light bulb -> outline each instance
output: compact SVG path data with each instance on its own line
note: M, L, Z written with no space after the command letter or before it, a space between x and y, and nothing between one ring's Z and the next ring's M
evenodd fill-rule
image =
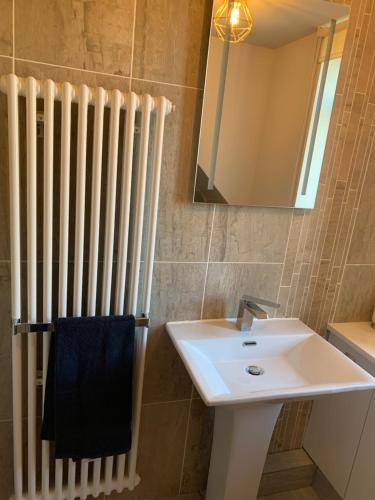
M239 23L240 12L239 7L239 2L235 1L236 2L233 2L230 14L230 23L232 27L237 26Z
M214 16L214 25L219 38L224 41L228 41L231 43L238 43L244 40L251 33L253 22L252 17L246 0L224 0L223 4L219 7Z

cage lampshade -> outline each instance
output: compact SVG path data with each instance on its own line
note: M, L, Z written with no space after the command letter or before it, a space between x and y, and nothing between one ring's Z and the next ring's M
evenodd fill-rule
M250 33L252 29L253 22L250 10L247 4L247 0L224 0L223 4L219 7L214 16L214 25L219 38L224 41L227 40L232 43L238 43L244 40Z

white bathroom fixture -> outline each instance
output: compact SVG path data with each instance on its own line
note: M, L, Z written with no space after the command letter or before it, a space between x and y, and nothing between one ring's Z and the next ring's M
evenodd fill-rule
M100 315L137 313L141 251L144 229L144 214L148 211L148 227L145 241L143 290L140 302L141 313L145 316L149 314L165 116L174 108L165 97L156 98L83 85L75 86L67 82L39 81L32 77L20 78L12 74L0 78L0 90L8 95L8 110L12 301L12 318L15 334L22 315L21 290L27 304L26 324L51 323L54 303L59 317L95 315L100 301ZM40 376L37 371L38 348L37 333L33 326L25 339L21 333L12 337L14 476L14 500L44 498L67 499L96 497L126 488L133 489L140 480L136 471L144 365L148 328L139 328L136 334L137 347L134 380L132 434L132 448L128 455L79 462L56 460L54 478L50 469L50 449L48 441L42 443L41 464L38 464L37 409L37 385L45 386L49 348L49 332L43 334L43 368ZM23 460L23 384L27 379L27 459ZM152 160L149 153L151 114L156 114ZM38 134L37 109L43 100L42 133ZM136 141L136 112L141 114L139 146L135 147ZM27 378L23 376L24 367L22 349L27 341ZM103 152L108 148L105 179L102 174ZM21 260L26 258L27 280L21 273ZM21 239L25 235L27 250L21 257ZM146 204L146 180L149 175L149 196ZM54 177L59 183L59 200L56 194ZM129 279L127 279L128 249L130 253ZM53 262L53 242L58 262ZM58 278L53 280L53 269L58 269ZM100 203L105 190L105 209ZM135 190L131 190L133 175L135 179ZM43 201L43 209L37 202L39 196ZM38 151L43 143L43 159ZM25 151L25 162L20 156L20 151ZM69 241L74 249L70 258ZM108 123L105 108L110 108ZM43 176L39 172L39 165L43 165ZM80 466L80 481L76 473ZM85 258L89 263L85 272ZM74 171L72 157L76 158ZM128 301L125 307L125 290ZM76 195L71 199L71 189ZM26 134L22 134L24 122ZM40 469L40 481L36 478Z
M216 407L214 437L206 500L255 500L272 432L283 403L291 399L310 399L329 394L375 388L375 379L297 319L254 320L252 335L242 333L237 330L234 321L216 320L168 323L167 330L204 402L208 405Z

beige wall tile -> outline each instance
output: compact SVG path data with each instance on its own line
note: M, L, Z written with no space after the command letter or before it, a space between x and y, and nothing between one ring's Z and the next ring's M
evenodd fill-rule
M50 0L46 2L39 0L18 0L15 4L15 37L16 57L36 61L126 76L130 74L131 51L133 28L134 0L123 2L119 0L97 0L85 2Z
M138 0L136 21L133 76L137 78L181 84L196 87L203 87L210 24L212 0L181 0L177 1L161 0Z
M150 403L171 401L189 399L191 394L192 387L192 383L180 357L172 343L166 330L163 326L150 329L148 337L144 379L143 398L143 403Z
M199 319L200 317L206 268L206 264L182 263L155 263L151 304L151 321L154 326L162 324L168 321L189 320Z
M210 259L212 261L247 262L284 262L286 247L292 215L292 211L287 209L271 209L224 207L217 206L216 210L213 229Z
M17 75L23 77L32 76L38 79L45 79L50 78L58 82L63 82L67 81L73 84L78 85L83 83L91 87L101 86L107 89L118 89L124 92L129 91L130 80L129 78L115 75L104 75L92 72L64 68L26 61L16 61L16 71Z
M12 24L12 12L13 0L3 0L1 5L0 28L0 55L8 56L12 56L13 50Z
M164 144L159 205L156 251L156 259L164 261L205 261L207 257L212 218L213 207L209 205L192 205L192 198L193 184L198 132L198 124L201 105L201 92L172 86L152 84L145 82L133 81L131 89L138 93L149 93L153 95L163 95L170 99L176 106L176 111L167 117Z
M151 322L154 326L150 331L147 349L144 390L144 402L169 401L180 399L190 398L191 390L191 381L178 354L172 344L164 325L167 321L190 320L200 319L206 268L206 264L185 264L155 263L151 305Z
M10 264L2 262L0 265L0 323L1 327L0 334L0 356L9 355L11 346L11 331L10 327L11 321L11 289L10 268Z
M0 417L0 421L8 420L12 420L12 384L11 363L11 359L9 355L0 356ZM10 331L8 334L10 335ZM1 441L0 444L1 447Z
M260 264L242 264L221 263L209 265L203 313L204 318L213 318L234 317L237 313L239 301L242 295L247 293L252 295L271 300L276 300L281 276L282 265ZM276 312L271 309L270 312L273 316Z
M345 321L370 321L375 302L375 266L358 265L354 266L348 265L345 269L334 320L342 322Z
M348 258L348 263L353 264L375 264L375 176L375 161L374 157L370 165L364 183L362 194L357 216L351 241L351 245Z
M120 494L113 494L108 498L122 500L139 500L168 498L178 495L179 491L180 478L189 408L189 401L171 403L147 405L143 407L141 420L140 441L138 464L138 473L142 479L140 485L132 492L125 491Z
M0 462L1 473L0 476L0 487L1 497L5 499L10 497L13 493L13 466L12 462L13 458L12 433L12 422L0 422L0 441L1 445Z
M188 434L187 439L181 488L181 493L187 493L199 491L204 491L206 487L211 453L211 449L213 429L214 409L206 407L201 399L193 399L191 405Z
M8 143L7 110L7 103L6 96L0 92L0 128L2 132L0 135L0 236L0 260L7 260L10 258L9 223L9 196ZM1 65L1 58L0 61L0 71L5 67Z

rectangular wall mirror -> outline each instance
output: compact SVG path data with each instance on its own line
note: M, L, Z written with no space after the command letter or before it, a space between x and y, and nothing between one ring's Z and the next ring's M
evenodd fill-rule
M204 95L194 195L194 202L249 206L314 208L315 202L348 24L349 6L326 0L214 0Z

